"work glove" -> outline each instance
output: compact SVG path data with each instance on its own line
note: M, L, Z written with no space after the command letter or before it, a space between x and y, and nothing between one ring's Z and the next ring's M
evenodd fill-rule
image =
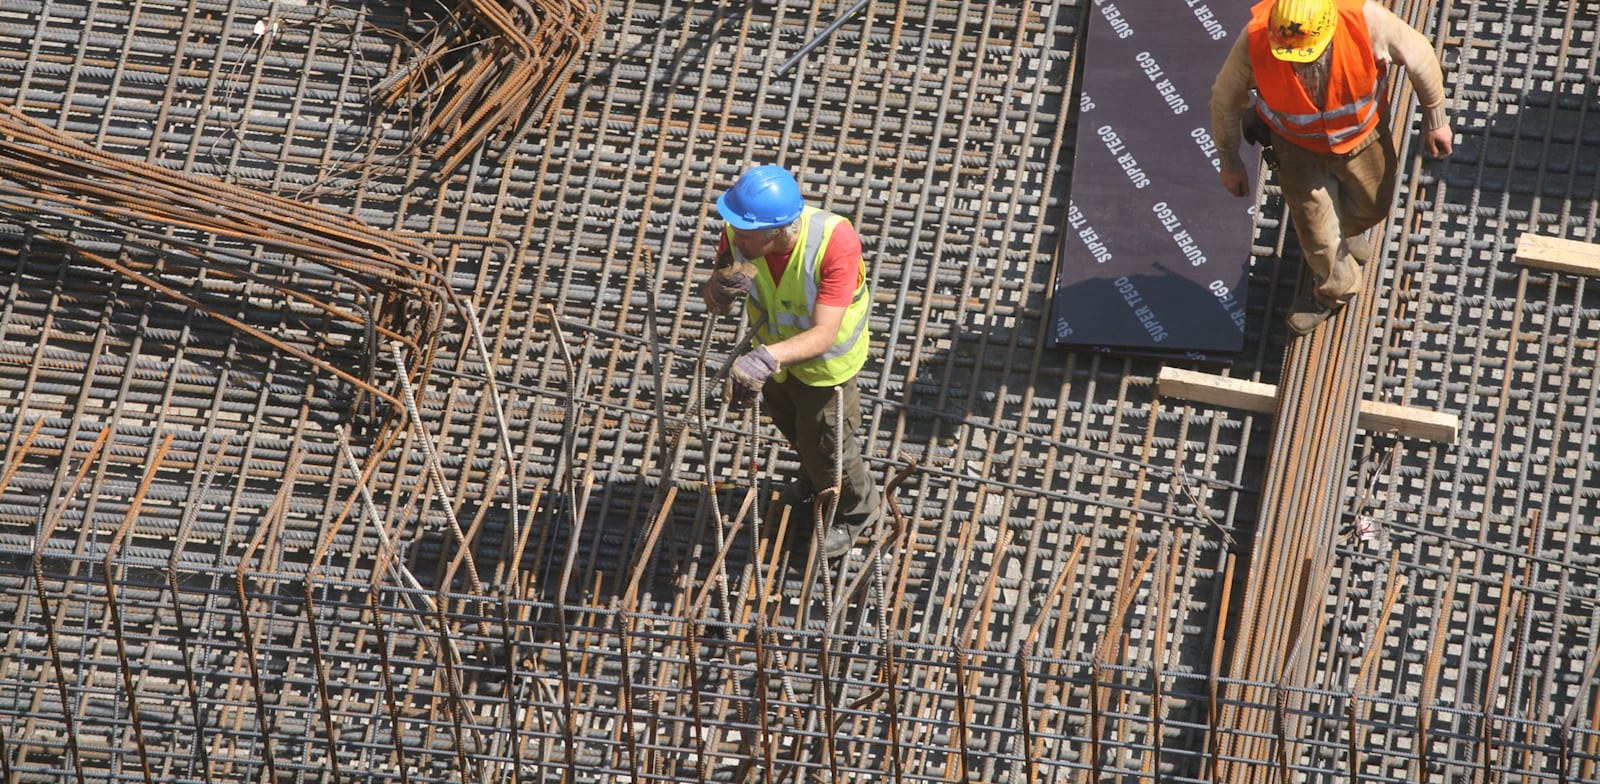
M754 288L755 265L749 261L736 262L729 253L719 255L718 264L710 277L702 284L701 295L709 308L718 314L725 314L740 300Z
M732 384L731 399L732 404L737 407L746 405L758 398L767 380L780 369L779 363L765 346L759 346L738 357L731 366L729 373Z

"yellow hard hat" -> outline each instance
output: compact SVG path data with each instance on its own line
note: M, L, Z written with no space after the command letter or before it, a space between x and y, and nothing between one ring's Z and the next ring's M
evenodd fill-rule
M1331 41L1335 31L1338 17L1335 0L1276 0L1269 16L1268 39L1273 55L1281 60L1296 62L1311 62L1320 57Z

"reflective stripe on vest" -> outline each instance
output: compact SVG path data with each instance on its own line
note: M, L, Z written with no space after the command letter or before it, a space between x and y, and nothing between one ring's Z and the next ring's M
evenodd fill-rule
M1249 50L1259 98L1255 109L1277 136L1308 150L1321 153L1344 153L1356 148L1377 126L1380 116L1383 73L1374 54L1363 11L1364 0L1338 0L1339 17L1333 40L1324 54L1328 69L1325 99L1310 95L1296 74L1294 64L1276 59L1271 52L1267 27L1273 0L1264 0L1252 8L1252 17L1247 31Z
M770 344L796 335L814 326L812 315L817 299L820 270L833 230L846 221L840 216L807 206L800 217L801 236L785 270L783 280L774 280L764 258L747 259L732 244L732 229L727 229L729 245L737 259L755 262L758 270L755 295L747 303L747 316L751 322L761 324L757 336L761 343ZM871 301L863 271L851 303L847 306L835 344L815 359L784 368L777 377L780 381L791 370L800 381L813 386L830 386L842 383L857 373L866 362L869 336L867 312Z

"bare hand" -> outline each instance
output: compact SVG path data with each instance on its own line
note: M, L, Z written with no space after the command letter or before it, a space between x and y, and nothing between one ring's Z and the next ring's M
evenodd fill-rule
M1236 197L1243 197L1247 195L1247 178L1244 171L1221 171L1219 176L1223 186L1229 193Z
M1449 126L1443 126L1427 131L1424 135L1425 144L1430 155L1435 158L1443 158L1449 156L1453 150L1453 133Z

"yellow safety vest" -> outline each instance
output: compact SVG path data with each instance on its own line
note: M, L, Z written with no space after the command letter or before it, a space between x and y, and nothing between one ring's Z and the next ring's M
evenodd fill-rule
M754 262L757 268L755 296L747 301L746 315L748 322L758 325L755 338L765 346L796 335L810 328L817 296L821 264L834 229L845 222L845 218L807 205L799 218L800 238L791 254L782 280L774 280L764 257L746 260L732 243L733 229L726 228L730 248L737 259ZM870 295L865 279L865 260L860 262L860 282L845 313L834 345L819 357L784 368L773 377L781 382L790 371L801 382L811 386L826 387L843 383L859 372L868 357Z

